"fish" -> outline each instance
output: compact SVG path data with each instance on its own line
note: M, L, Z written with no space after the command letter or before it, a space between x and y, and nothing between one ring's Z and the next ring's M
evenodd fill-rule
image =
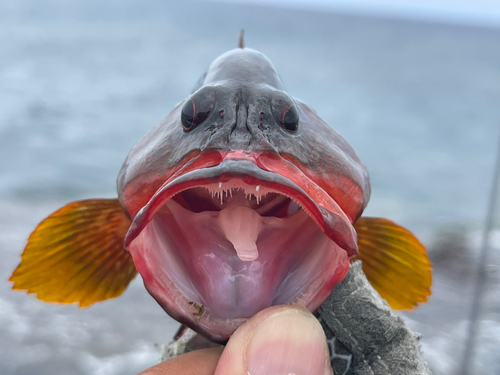
M393 309L411 309L426 301L431 293L431 266L424 246L410 231L388 219L362 216L371 195L370 178L367 169L354 149L306 103L289 95L273 63L259 51L245 47L241 38L240 45L215 59L187 98L183 100L130 151L117 176L117 199L87 199L69 203L44 219L30 235L18 266L10 278L14 290L35 294L42 301L57 303L78 303L81 308L121 295L138 272L150 294L170 316L215 342L224 343L238 327L263 308L280 304L301 304L313 312L321 305L345 276L352 261L360 260L368 280Z

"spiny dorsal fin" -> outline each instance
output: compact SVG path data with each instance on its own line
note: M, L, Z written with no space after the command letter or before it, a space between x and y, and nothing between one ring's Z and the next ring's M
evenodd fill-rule
M401 226L387 219L379 218L362 217L356 221L355 226L358 236L359 255L354 259L361 259L363 271L372 285L393 309L412 309L420 303L426 302L431 293L430 289L432 282L431 265L426 253L426 249L413 234Z
M238 48L242 48L241 49L245 48L244 37L245 30L243 29L241 29L239 37Z
M123 248L123 239L130 225L130 221L123 211L117 199L94 199L69 203L43 220L31 234L23 253L21 262L11 276L10 281L14 282L13 290L26 290L28 294L37 293L37 298L47 302L68 303L79 303L81 308L100 301L119 296L137 273L130 253Z

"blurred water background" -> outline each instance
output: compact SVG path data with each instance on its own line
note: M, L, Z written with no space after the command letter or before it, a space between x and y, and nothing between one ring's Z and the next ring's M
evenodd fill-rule
M0 1L0 247L0 373L4 375L58 374L93 375L134 374L158 361L159 344L169 341L177 326L146 292L138 276L122 297L84 309L41 303L32 296L12 292L6 280L19 261L28 234L41 219L69 201L95 197L115 197L115 178L127 153L144 134L186 96L214 57L236 46L239 29L246 28L246 45L264 53L274 62L291 94L307 102L352 144L364 160L372 176L373 192L366 214L388 217L412 229L427 245L435 266L433 295L429 303L404 316L411 327L423 334L422 347L433 374L456 374L462 354L481 230L484 222L500 125L500 28L464 26L444 23L226 3L112 0L79 1ZM500 373L500 231L496 231L490 259L474 374Z

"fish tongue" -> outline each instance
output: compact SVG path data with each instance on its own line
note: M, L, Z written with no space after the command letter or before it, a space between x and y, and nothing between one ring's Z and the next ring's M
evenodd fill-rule
M239 258L244 261L252 261L258 258L258 252L256 242L262 227L262 219L260 215L249 207L239 206L230 206L220 211L218 218L218 222L227 239L231 242Z

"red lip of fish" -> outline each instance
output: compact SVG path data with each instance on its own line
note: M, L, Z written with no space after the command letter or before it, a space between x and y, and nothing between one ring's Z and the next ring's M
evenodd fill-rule
M227 152L212 151L209 153L217 155L204 158L205 154L200 155L191 160L165 182L149 201L136 215L125 238L124 245L126 249L130 244L151 220L155 214L165 202L180 192L190 188L228 181L232 178L238 178L244 181L247 185L267 187L280 192L299 203L307 212L324 233L346 251L349 258L358 254L357 237L350 218L344 213L339 204L320 187L294 165L281 157L262 152L255 153L248 153L238 150ZM260 168L254 170L254 176L240 172L236 172L234 168L220 168L215 172L215 167L223 165L229 161L238 162L247 161ZM202 168L196 169L188 168L197 161L200 166L200 162L205 158L209 163L201 163ZM266 175L262 180L263 172L271 172Z

